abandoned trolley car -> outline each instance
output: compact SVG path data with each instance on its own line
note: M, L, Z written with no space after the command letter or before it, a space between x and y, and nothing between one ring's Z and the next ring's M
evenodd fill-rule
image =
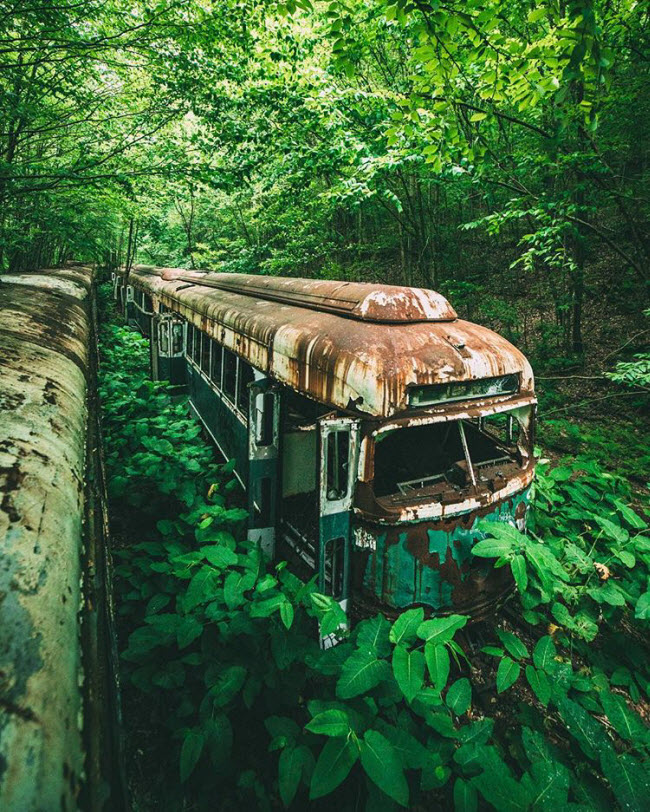
M236 474L248 493L250 533L270 556L279 555L318 572L320 589L346 604L349 598L395 610L419 604L435 612L461 611L477 614L509 588L508 568L493 570L490 564L471 556L481 518L524 527L533 467L533 427L535 404L532 369L524 356L500 335L459 318L447 300L430 289L137 267L115 276L115 297L126 306L129 318L151 337L153 375L180 383L185 375L191 405L225 456L236 459Z

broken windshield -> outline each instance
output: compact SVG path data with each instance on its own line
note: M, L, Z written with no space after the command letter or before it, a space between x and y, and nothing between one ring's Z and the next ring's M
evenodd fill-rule
M441 495L450 490L458 491L470 486L484 487L495 490L504 485L507 478L517 473L524 463L524 434L522 430L523 409L468 420L457 420L406 427L379 433L376 437L374 475L374 492L377 497L396 495L405 497L421 492Z

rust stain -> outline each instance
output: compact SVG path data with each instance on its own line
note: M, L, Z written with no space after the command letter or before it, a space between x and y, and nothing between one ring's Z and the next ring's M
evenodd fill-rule
M372 418L388 418L408 410L407 394L409 387L519 374L520 382L519 394L493 397L473 404L472 410L508 404L507 408L534 401L532 369L522 353L501 336L488 329L457 318L447 300L432 291L401 287L188 271L180 269L158 269L136 266L130 270L129 283L147 292L158 306L165 305L270 376L315 400L349 414ZM419 415L450 415L449 403L442 407L419 409Z

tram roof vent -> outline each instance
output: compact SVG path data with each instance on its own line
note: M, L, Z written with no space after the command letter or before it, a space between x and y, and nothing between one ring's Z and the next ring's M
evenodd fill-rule
M178 269L164 269L161 275L165 281L179 281L294 306L332 313L361 321L385 323L443 322L456 320L457 314L445 297L431 290L420 288L362 283L242 274L201 272Z

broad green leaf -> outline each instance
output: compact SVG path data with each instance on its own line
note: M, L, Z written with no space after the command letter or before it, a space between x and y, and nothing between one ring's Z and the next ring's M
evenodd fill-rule
M520 554L516 554L510 563L513 576L515 580L518 589L521 594L525 593L528 585L528 579L526 566L526 562L524 556Z
M278 769L278 782L281 799L285 807L289 807L295 798L306 764L312 762L313 757L307 746L302 745L298 746L290 746L283 749L280 754Z
M397 645L393 651L392 664L393 673L398 684L407 701L411 702L422 687L424 678L425 659L423 653L418 650L409 651L401 645Z
M366 731L364 738L360 745L361 763L366 773L370 778L383 792L402 806L408 806L409 791L400 759L392 744L379 732L371 729Z
M542 705L547 706L552 694L551 685L545 672L527 664L525 671L527 680L530 686Z
M609 782L613 792L622 809L632 812L645 812L648 807L648 800L650 796L650 781L647 766L630 755L616 753L612 747L608 746L600 754L601 765L604 775Z
M379 660L373 652L357 649L346 661L342 667L341 674L336 687L337 696L343 699L348 699L371 690L383 680L388 678L391 669L385 660Z
M597 753L601 752L609 745L607 737L602 726L594 717L578 704L565 696L557 701L558 710L567 730L578 742L584 753L590 758L595 758Z
M452 712L458 716L463 715L468 709L471 703L471 686L468 678L461 678L454 682L449 688L445 698L445 702Z
M555 659L557 653L553 639L549 636L544 636L538 640L533 651L533 661L536 667L551 674L557 664Z
M500 662L497 671L496 683L498 692L501 693L513 685L519 677L521 670L521 666L508 657L504 657Z
M533 761L529 774L534 795L531 808L537 810L542 810L549 812L554 812L559 809L565 808L567 804L570 780L570 773L564 765L555 760ZM526 780L524 776L522 783Z
M488 114L484 112L476 112L470 116L470 122L476 122L481 121L487 118Z
M454 810L457 812L475 812L478 808L478 798L476 790L469 782L461 778L457 778L454 784L453 796L454 802Z
M229 567L237 564L238 558L236 553L225 546L217 545L201 548L201 551L207 560L216 567L223 568Z
M359 748L352 736L344 737L329 738L325 744L318 758L311 778L310 791L310 799L314 800L328 794L338 787L346 778L359 756Z
M304 727L312 733L335 737L348 735L350 731L350 723L348 715L344 711L336 709L329 709L318 714Z
M450 659L448 650L444 644L437 645L433 643L426 642L424 652L429 674L435 688L440 691L446 686L450 669Z
M615 500L614 504L625 520L632 528L639 530L645 529L648 525L635 511L620 500Z
M395 644L403 643L410 644L415 641L417 634L417 630L423 621L424 617L424 611L422 607L406 610L395 620L390 631L389 636L390 641Z
M422 622L417 630L417 636L432 644L440 644L445 643L453 639L455 632L466 625L468 619L467 616L455 615L451 615L447 617L436 618Z
M378 657L386 657L390 652L389 634L391 629L389 621L383 615L379 614L374 617L362 621L356 626L357 636L357 648L366 648L375 652Z
M646 736L646 728L640 717L633 711L628 706L624 698L618 694L614 694L609 691L605 690L600 692L599 698L609 721L621 737L633 742L643 742Z
M185 736L181 749L180 758L180 780L182 784L189 778L196 766L202 753L204 744L204 737L201 731L197 729L190 729Z
M185 648L193 642L196 638L200 636L203 631L203 625L193 616L189 615L182 618L177 630L177 642L179 649Z
M524 643L514 634L505 630L497 629L497 634L505 647L514 658L521 659L528 657L528 651Z
M650 620L650 591L647 591L640 596L635 607L635 619Z
M289 601L285 600L280 606L280 616L283 623L286 628L289 629L291 628L294 618L294 607Z

